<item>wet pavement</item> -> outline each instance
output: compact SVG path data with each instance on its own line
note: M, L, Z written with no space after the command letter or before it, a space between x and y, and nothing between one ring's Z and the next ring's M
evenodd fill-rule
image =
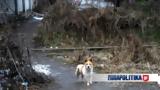
M50 83L46 86L44 86L40 89L43 90L160 90L160 89L157 84L136 83L96 83L94 82L91 86L87 86L86 83L80 82L76 77L74 74L75 68L75 66L65 64L64 62L59 59L47 57L45 53L39 52L31 52L32 54L32 59L31 57L32 63L32 65L39 65L43 66L42 70L48 70L48 72L47 72L50 78L54 78L55 80L54 82ZM24 40L25 40L23 44L27 45L28 47L32 47L32 38L38 25L40 23L34 20L30 20L28 21L19 27L16 33L17 35L19 34L23 34L24 36ZM17 39L19 39L18 37ZM48 67L45 67L46 66Z
M52 83L47 86L43 87L42 90L54 90L52 89L61 90L159 90L159 88L157 84L156 83L152 84L140 83L107 83L98 83L94 82L91 86L87 86L86 83L83 82L78 80L74 74L75 69L74 66L65 64L62 60L58 59L58 61L56 58L56 60L52 58L46 57L46 55L42 53L34 53L32 58L33 64L34 65L39 64L44 65L48 65L50 66L48 70L51 72L49 76L54 78L55 79L55 83Z

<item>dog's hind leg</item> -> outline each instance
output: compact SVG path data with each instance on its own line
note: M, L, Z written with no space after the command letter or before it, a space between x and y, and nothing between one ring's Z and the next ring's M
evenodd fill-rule
M79 78L80 72L81 71L77 68L75 72L75 74L77 77L78 78Z
M82 80L84 77L84 75L82 73L81 76Z

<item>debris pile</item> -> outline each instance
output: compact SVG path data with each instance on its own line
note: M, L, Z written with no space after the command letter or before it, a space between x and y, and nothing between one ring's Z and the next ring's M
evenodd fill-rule
M27 52L25 56L24 50L23 52L22 49L13 42L11 41L7 38L3 36L1 36L0 43L0 84L2 87L7 89L12 88L11 90L27 90L28 86L32 85L32 83L44 83L45 81L44 77L43 77L39 74L34 71L31 64L30 59L30 54L28 48L26 52ZM23 87L23 89L19 89L22 87Z

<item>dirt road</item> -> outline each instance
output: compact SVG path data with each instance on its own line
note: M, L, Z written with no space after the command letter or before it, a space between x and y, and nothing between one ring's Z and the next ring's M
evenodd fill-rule
M63 62L63 61L47 57L46 57L45 53L39 52L31 52L32 54L32 62L33 66L36 65L43 65L45 68L41 68L42 70L45 69L47 72L50 78L54 78L55 80L55 81L47 85L42 87L41 90L159 90L158 85L154 84L150 85L152 84L136 83L100 83L92 83L94 84L88 87L86 84L82 83L84 82L79 82L75 76L74 73L74 66L68 65ZM17 29L15 37L18 39L23 38L21 37L16 37L16 36L17 35L22 34L24 39L24 43L20 43L29 47L32 47L32 38L39 23L39 22L32 19L30 19L30 20L23 24L18 27ZM46 67L47 65L47 70L46 68L45 65Z

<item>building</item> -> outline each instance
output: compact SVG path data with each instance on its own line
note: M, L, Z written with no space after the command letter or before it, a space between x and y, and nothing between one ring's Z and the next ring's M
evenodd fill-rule
M28 11L33 11L31 10L35 7L36 3L36 0L0 0L0 13L16 14L24 13Z
M18 15L22 15L26 17L28 17L31 13L33 9L37 4L37 0L0 0L0 24L6 24L8 21L9 17Z

